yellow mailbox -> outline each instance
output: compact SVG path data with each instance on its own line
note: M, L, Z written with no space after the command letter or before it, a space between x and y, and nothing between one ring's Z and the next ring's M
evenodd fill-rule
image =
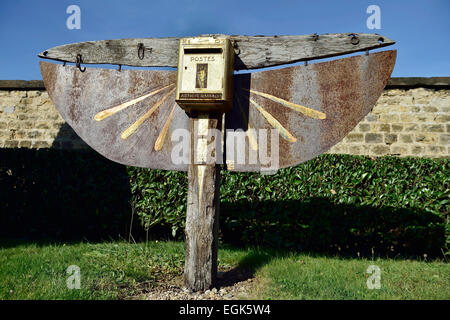
M189 112L194 111L210 111L225 112L231 110L232 106L232 86L234 59L234 51L230 39L223 37L195 37L180 39L176 95L176 102L185 110Z

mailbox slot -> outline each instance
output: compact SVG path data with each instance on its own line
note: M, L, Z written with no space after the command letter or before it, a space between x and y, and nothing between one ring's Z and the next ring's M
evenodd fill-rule
M192 48L188 49L184 49L184 54L221 54L222 52L222 48Z

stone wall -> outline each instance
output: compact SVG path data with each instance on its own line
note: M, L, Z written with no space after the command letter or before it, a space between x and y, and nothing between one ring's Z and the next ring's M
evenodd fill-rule
M63 148L67 149L76 148L89 148L65 122L53 105L46 91L42 90L0 90L0 147L7 148Z
M386 155L432 157L449 157L450 151L450 78L393 78L388 85L374 108L342 141L331 149L328 153L341 153L359 155L381 156ZM81 149L89 148L73 131L64 121L54 107L45 90L41 81L0 81L0 147L7 148L48 148Z
M378 156L385 155L433 157L447 157L450 153L450 89L441 90L422 88L413 88L411 89L389 89L385 90L372 111L338 144L331 148L330 153L344 153L348 154Z

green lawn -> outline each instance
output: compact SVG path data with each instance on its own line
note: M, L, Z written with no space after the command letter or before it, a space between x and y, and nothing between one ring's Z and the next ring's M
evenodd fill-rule
M322 257L317 257L301 254L294 254L287 257L275 259L263 267L255 274L263 280L264 286L257 292L257 298L264 299L335 299L339 300L368 299L450 299L450 267L447 263L403 260L381 259L349 259ZM380 268L380 289L368 289L367 281L373 274L372 270L368 275L367 270L372 264Z
M0 299L122 299L142 293L142 288L160 280L179 276L183 273L184 253L184 242L154 242L131 244L125 242L61 244L35 244L1 241L0 246ZM230 247L220 247L219 252L219 269L226 270L237 266L254 270L257 284L252 297L256 299L450 299L450 268L447 262L440 261L420 261L381 259L347 259L336 257L326 257L295 253L279 252L254 249L237 249ZM381 271L381 289L368 290L366 283L368 275L365 270L371 265L377 265ZM81 290L71 290L67 288L66 281L69 276L66 271L70 265L80 266L81 280Z

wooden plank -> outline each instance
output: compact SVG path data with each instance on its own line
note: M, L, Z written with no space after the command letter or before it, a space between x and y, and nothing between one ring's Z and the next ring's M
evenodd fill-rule
M92 41L68 44L59 46L46 50L38 55L39 57L68 62L76 63L78 54L80 54L84 64L110 64L149 67L159 66L166 67L176 67L178 59L178 52L179 38L139 38L135 39L122 39L112 40ZM142 59L138 56L139 44L143 44L143 49L144 53Z
M194 291L203 291L213 286L217 275L218 218L219 214L219 193L220 167L214 162L208 161L208 140L202 137L207 136L210 129L222 129L222 116L218 114L209 114L205 113L198 116L191 117L191 159L188 170L188 197L185 232L186 238L186 251L184 275L185 286Z
M235 39L238 52L235 64L235 69L249 69L266 67L315 59L324 58L379 48L394 44L395 42L383 36L372 34L357 34L358 44L352 44L352 34L325 34L316 36L312 35L292 36L256 37L248 37L240 36ZM378 40L383 39L383 42Z
M228 36L234 43L236 56L234 69L237 70L267 67L346 54L384 47L396 43L389 38L376 34L360 34L342 33L340 34L306 35L286 36L244 36L234 35ZM77 57L80 53L83 64L109 64L148 67L177 67L179 38L141 38L139 39L125 39L81 42L54 47L38 54L39 57L43 58L76 63ZM140 57L138 53L140 44L143 46ZM201 35L208 36L222 37L227 35Z

